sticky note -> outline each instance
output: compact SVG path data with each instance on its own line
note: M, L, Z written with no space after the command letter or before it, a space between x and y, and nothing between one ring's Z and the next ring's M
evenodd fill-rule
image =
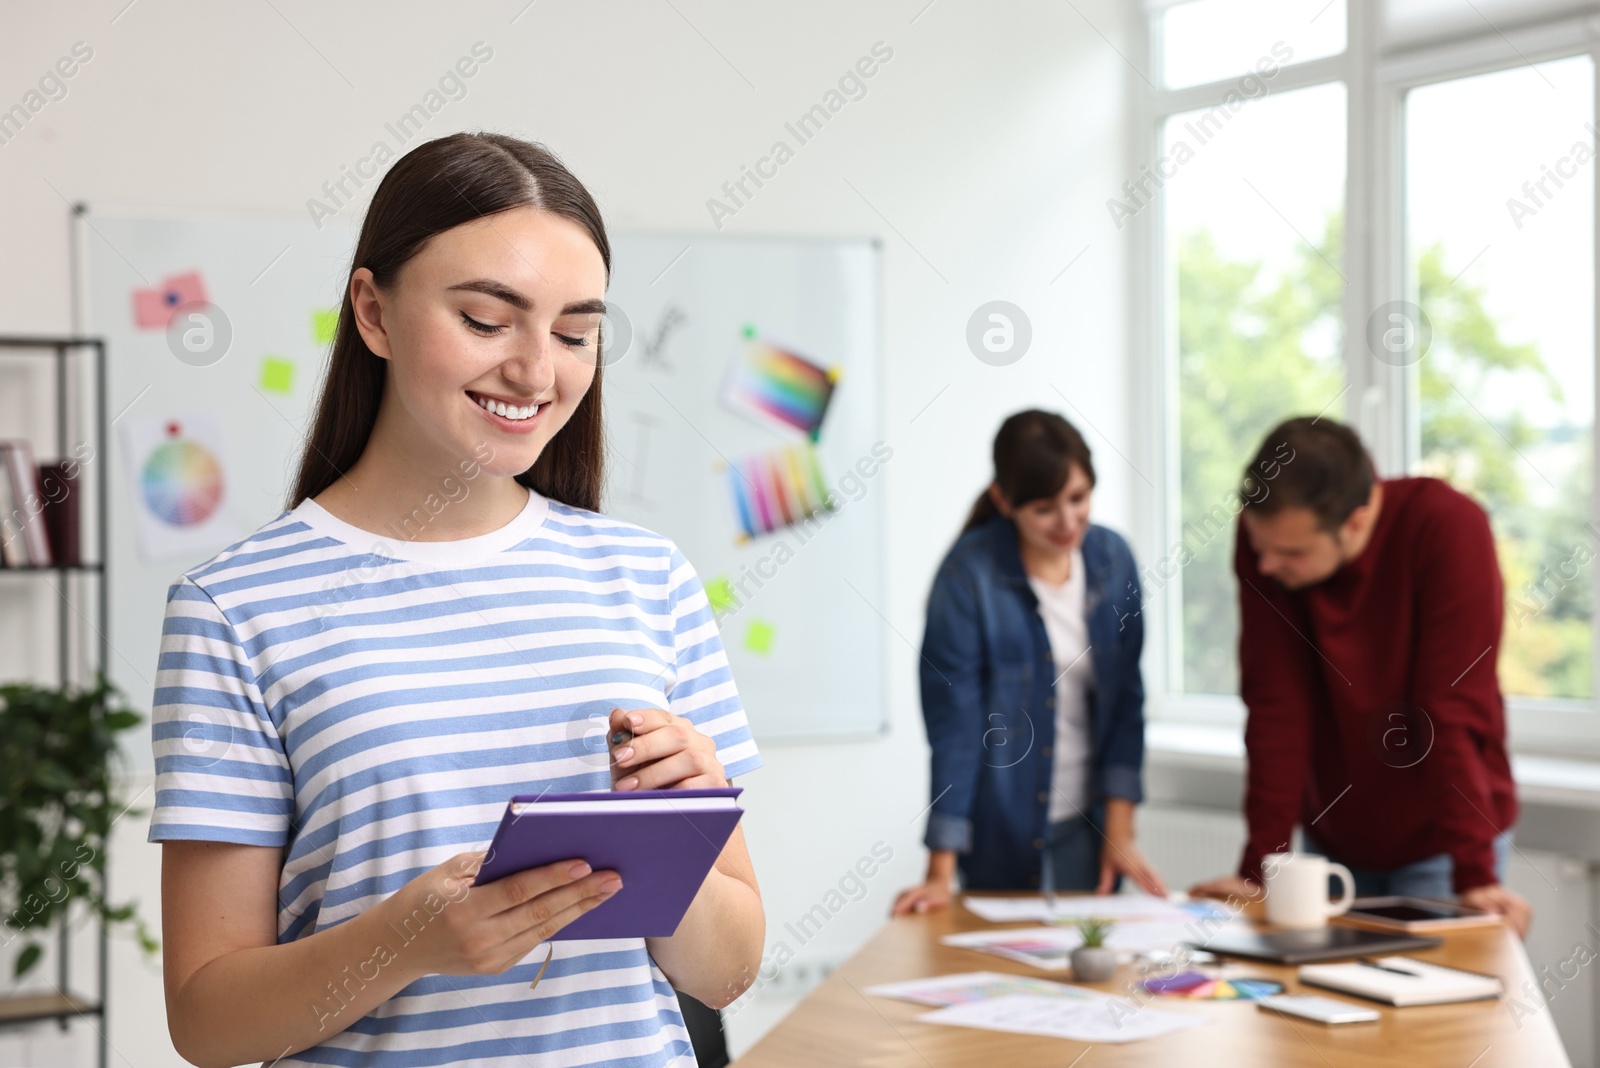
M752 620L748 625L745 635L744 643L746 647L753 652L764 655L770 651L775 635L775 628L771 623L760 620Z
M312 313L312 332L314 341L319 344L326 344L332 342L336 336L338 321L338 309L314 309Z
M264 391L286 394L292 391L294 365L291 361L271 354L263 356L260 369L259 384Z
M729 580L724 576L719 576L710 580L706 586L706 591L710 605L714 612L722 612L735 607L735 598L733 589Z
M165 329L174 310L180 305L193 302L203 302L208 299L202 277L197 270L166 276L158 286L133 289L134 313L136 326L141 329Z

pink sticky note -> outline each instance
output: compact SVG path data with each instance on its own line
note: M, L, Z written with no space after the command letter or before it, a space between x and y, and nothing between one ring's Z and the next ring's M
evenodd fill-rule
M173 311L182 304L207 300L206 290L199 272L191 271L168 276L157 286L146 288L135 288L133 292L136 325L141 329L165 329Z

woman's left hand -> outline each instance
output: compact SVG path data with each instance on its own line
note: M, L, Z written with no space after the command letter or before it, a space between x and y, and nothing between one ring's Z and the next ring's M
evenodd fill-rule
M713 740L699 731L691 721L659 708L638 710L613 709L610 716L608 735L620 729L630 730L635 738L612 751L613 789L621 791L726 787L728 783Z
M1148 894L1163 897L1167 896L1168 890L1162 878L1130 838L1120 841L1112 837L1107 839L1101 853L1100 880L1095 893L1106 894L1112 893L1117 874L1126 875Z

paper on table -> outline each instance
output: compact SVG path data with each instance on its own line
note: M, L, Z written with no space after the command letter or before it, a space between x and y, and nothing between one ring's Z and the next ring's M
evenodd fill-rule
M1062 1038L1089 1043L1124 1043L1164 1035L1208 1022L1205 1017L1142 1007L1125 999L1106 996L1082 1001L1042 995L1015 994L945 1007L916 1017L918 1021Z
M882 984L864 988L864 992L871 995L894 998L932 1006L943 1006L1021 993L1077 999L1105 997L1101 992L1031 977L980 971Z
M1052 927L1011 928L958 933L941 937L942 944L988 952L1046 970L1061 970L1069 967L1068 954L1082 943L1081 935L1074 927ZM1105 943L1111 949L1127 952L1166 950L1197 937L1198 928L1193 922L1177 923L1153 921L1122 924L1113 927Z
M1177 901L1149 896L1114 894L1104 895L1058 897L1053 908L1047 905L1043 897L982 897L964 894L962 901L966 908L989 922L1048 922L1090 917L1100 917L1119 920L1148 919L1182 923L1196 917L1226 917L1231 914L1220 903L1212 901Z

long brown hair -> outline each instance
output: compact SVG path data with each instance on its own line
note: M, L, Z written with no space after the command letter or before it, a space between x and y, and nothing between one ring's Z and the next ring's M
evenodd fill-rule
M402 266L421 251L431 237L464 223L516 207L530 206L567 218L585 228L601 255L609 282L610 250L599 208L581 182L543 145L491 133L456 133L421 144L398 160L381 180L365 216L346 282L328 368L287 507L291 509L326 489L357 461L372 435L385 386L387 363L368 348L355 326L349 282L357 268L368 267L380 289L393 285ZM543 450L531 468L515 476L517 482L555 500L583 509L598 510L603 482L604 447L601 387L605 353L597 351L592 384L569 420Z
M1096 480L1090 448L1078 430L1059 414L1031 408L1014 414L1003 422L993 442L994 483L1014 508L1035 500L1055 497L1067 482L1073 465L1081 466L1092 488ZM961 533L965 533L1000 514L986 487L973 504Z

